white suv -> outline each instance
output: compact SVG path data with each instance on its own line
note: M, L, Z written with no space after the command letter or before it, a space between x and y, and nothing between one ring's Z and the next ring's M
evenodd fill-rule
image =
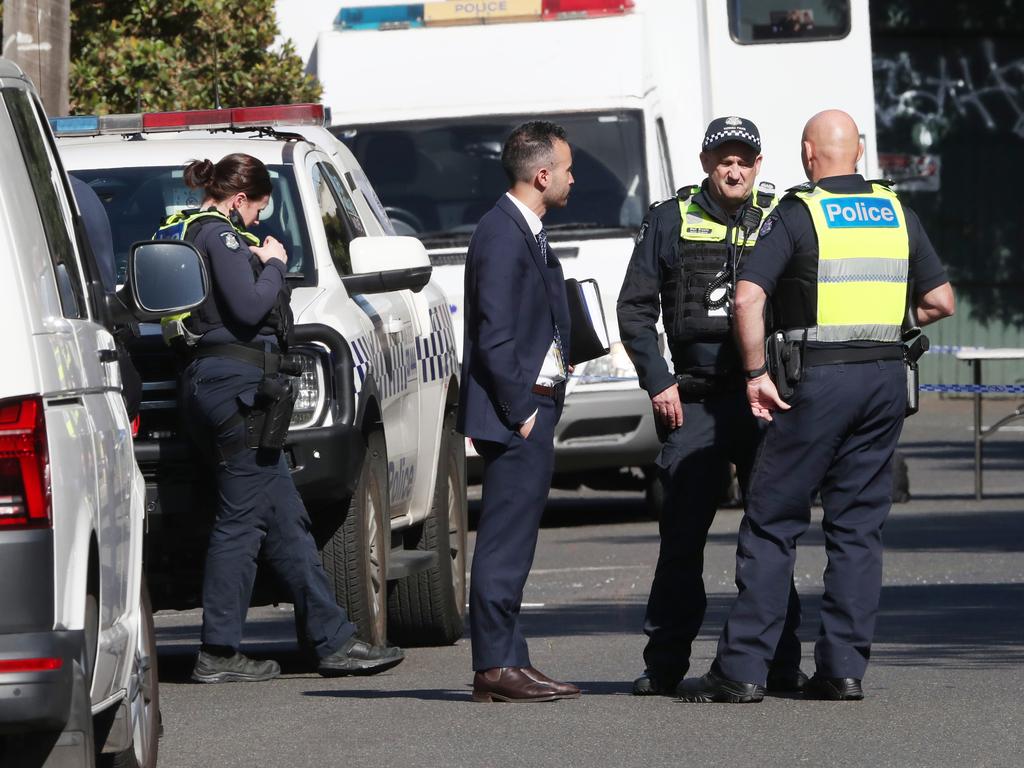
M97 752L114 753L117 765L155 766L159 719L152 616L141 571L146 488L133 456L132 430L123 400L108 306L71 192L37 95L17 66L0 58L0 150L5 161L0 186L0 324L4 334L4 362L0 380L0 765L93 765Z
M313 530L338 601L345 606L363 638L379 644L389 638L404 645L452 643L462 635L465 600L466 497L464 443L454 432L458 369L448 299L432 279L428 256L418 240L397 236L355 158L323 127L324 113L319 104L212 111L59 118L52 121L67 168L99 195L110 215L120 283L132 242L150 239L165 215L200 204L200 194L184 186L181 169L189 160L244 152L266 163L275 188L255 234L274 236L286 246L295 322L295 345L306 365L285 451L297 486L312 517ZM144 395L136 455L146 479L151 513L145 566L156 607L184 608L200 605L201 567L215 500L211 479L197 467L178 423L174 358L157 331L145 327L130 351L143 379ZM283 599L273 582L258 582L254 603Z

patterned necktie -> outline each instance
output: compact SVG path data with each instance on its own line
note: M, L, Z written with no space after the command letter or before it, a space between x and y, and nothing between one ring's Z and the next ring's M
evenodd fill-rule
M546 230L542 228L536 236L542 258L545 264L549 266L553 263L557 265L557 257L549 250ZM567 371L565 362L564 349L557 323L552 316L554 332L554 342L556 350L558 366L564 376Z

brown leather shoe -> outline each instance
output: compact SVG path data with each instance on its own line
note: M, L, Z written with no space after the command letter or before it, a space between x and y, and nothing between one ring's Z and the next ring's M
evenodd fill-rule
M540 683L550 686L555 691L557 699L567 699L578 698L582 695L580 689L575 685L571 683L557 681L549 677L535 668L531 666L522 669L525 675Z
M537 702L552 701L558 698L555 689L528 676L522 668L506 667L475 672L472 699L476 702Z

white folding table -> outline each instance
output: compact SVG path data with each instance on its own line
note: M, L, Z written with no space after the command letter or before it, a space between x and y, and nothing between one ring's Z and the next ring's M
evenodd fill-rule
M978 388L973 392L974 402L974 457L975 497L980 500L983 495L982 464L983 458L983 441L1004 426L1018 419L1024 418L1024 405L1018 406L1015 411L986 428L982 427L982 392ZM1024 359L1024 349L1018 348L963 348L955 353L957 358L971 364L973 376L973 383L977 388L982 386L982 365L984 360L1011 360Z

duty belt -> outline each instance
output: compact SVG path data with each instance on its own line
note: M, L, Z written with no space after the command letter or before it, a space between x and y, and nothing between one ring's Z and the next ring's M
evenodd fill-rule
M680 400L684 402L699 402L712 395L738 391L744 388L743 378L734 374L704 375L676 374L675 376L679 389Z
M904 350L902 345L880 345L876 347L846 347L834 349L830 349L819 347L806 347L803 352L803 363L804 367L844 363L860 363L887 360L904 360Z
M262 345L239 343L225 343L223 344L200 345L194 349L193 358L222 357L227 358L248 364L259 368L268 374L276 373L281 370L283 357L274 345Z

